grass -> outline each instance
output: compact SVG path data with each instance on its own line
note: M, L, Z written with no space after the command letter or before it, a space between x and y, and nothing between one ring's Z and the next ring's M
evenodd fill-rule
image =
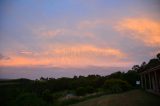
M92 99L88 100L72 105L69 106L160 106L160 97L146 92L141 90L131 90L133 91L129 91L124 93L117 94L107 95Z

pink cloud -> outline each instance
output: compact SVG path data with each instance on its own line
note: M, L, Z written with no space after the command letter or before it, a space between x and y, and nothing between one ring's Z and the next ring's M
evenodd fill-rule
M129 62L125 62L120 60L128 55L126 55L126 54L121 51L117 49L108 47L106 48L97 47L92 45L76 45L72 46L60 45L56 45L55 48L49 49L47 51L43 51L40 53L38 53L38 57L34 55L27 56L15 54L10 55L10 57L13 57L9 60L4 60L0 61L0 65L5 66L19 66L38 65L44 65L59 66L63 67L64 66L70 66L74 67L79 66L96 65L99 66L106 65L104 66L121 65L124 63L129 64ZM30 54L30 52L22 52L26 54ZM111 61L113 62L110 62Z
M62 27L58 28L52 28L54 29L45 27L44 26L39 28L36 28L36 30L32 30L34 31L32 32L38 36L48 38L58 36L62 36L60 35L67 36L80 36L87 37L92 39L96 39L97 38L95 33L93 29L97 27L99 27L103 26L108 25L110 24L108 20L104 19L94 19L90 20L85 20L75 23L76 24L71 27L63 28Z
M119 32L123 32L124 36L130 37L130 38L141 41L148 46L156 46L160 45L160 22L152 19L142 18L126 18L128 19L121 20L116 26L116 30L121 31Z
M50 30L42 31L39 33L43 36L45 36L52 37L62 35L68 32L67 31L66 29L56 29L54 30Z
M106 25L110 23L105 19L97 19L95 20L89 20L81 21L78 25L78 29L82 29L80 30L85 29L92 29L99 26L104 25Z
M20 51L20 54L30 55L34 53L30 51Z

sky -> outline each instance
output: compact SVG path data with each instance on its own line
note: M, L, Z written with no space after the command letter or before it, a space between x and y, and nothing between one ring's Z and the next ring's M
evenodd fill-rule
M136 64L140 64L144 61L148 62L150 59L155 57L158 52L160 52L160 15L159 11L160 4L160 0L62 0L1 0L0 3L0 78L18 78L23 77L30 78L43 76L51 76L56 77L55 71L60 77L65 76L69 76L85 74L92 74L93 67L99 67L99 71L104 66L108 75L107 69L108 67L110 73L118 70L122 68L130 68ZM117 69L112 70L110 67L117 67ZM90 69L89 73L86 69ZM103 71L102 75L104 75Z

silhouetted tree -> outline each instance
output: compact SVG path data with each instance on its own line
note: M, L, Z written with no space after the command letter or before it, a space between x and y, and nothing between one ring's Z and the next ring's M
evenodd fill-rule
M159 54L158 52L157 57L160 61L160 53Z
M140 68L140 66L138 65L134 65L132 68L132 70L138 72Z

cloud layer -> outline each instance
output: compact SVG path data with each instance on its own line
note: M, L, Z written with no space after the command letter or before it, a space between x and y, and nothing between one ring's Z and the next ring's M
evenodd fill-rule
M25 67L30 67L31 73L32 74L34 66L39 66L38 70L45 66L52 67L56 66L61 67L74 67L79 68L92 65L110 67L114 66L123 67L130 67L136 64L141 64L142 61L147 61L155 56L160 50L160 25L159 2L156 0L90 0L41 0L22 0L24 1L17 0L13 2L3 0L0 4L1 19L0 30L0 76L1 74L1 66L13 67L9 70L17 70L14 67L23 67L24 68L19 70L27 69ZM44 70L52 74L46 67ZM3 71L6 75L10 72ZM67 69L65 73L68 73ZM18 71L15 71L16 74Z
M10 60L6 60L0 61L0 64L3 66L15 66L34 65L42 65L61 66L80 66L97 65L101 66L106 65L110 65L108 66L115 64L119 65L121 64L120 60L125 57L126 57L126 54L121 51L117 49L111 48L103 48L90 45L77 45L71 46L59 45L61 46L56 46L56 48L48 49L48 51L42 52L40 53L28 51L21 51L12 55ZM109 62L112 61L112 63ZM117 63L118 61L120 63Z
M144 43L146 44L144 45L151 46L160 46L160 22L155 20L144 18L128 18L126 19L125 19L119 22L120 23L116 26L117 30L124 33L123 35L128 37L132 39L138 40Z

